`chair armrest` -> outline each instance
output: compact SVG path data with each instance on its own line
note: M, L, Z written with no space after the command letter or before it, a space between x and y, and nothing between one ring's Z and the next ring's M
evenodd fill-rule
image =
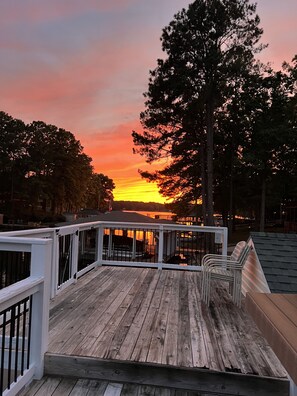
M205 262L206 262L213 259L224 259L226 261L231 259L231 256L227 256L218 254L207 254L202 258L201 265L203 266Z
M211 259L213 260L208 260L202 267L202 271L210 271L210 273L213 269L220 268L228 270L241 270L242 268L238 261L233 260L215 259Z

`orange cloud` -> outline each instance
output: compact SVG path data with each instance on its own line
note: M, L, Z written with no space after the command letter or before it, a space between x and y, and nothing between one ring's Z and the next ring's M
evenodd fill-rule
M149 183L142 179L138 171L140 169L145 169L152 171L158 168L157 165L152 165L146 164L144 158L137 154L132 154L133 144L131 133L133 129L139 130L140 126L138 120L117 126L113 129L106 129L103 133L93 134L86 136L82 136L82 142L85 148L85 152L93 158L93 164L96 172L103 173L109 176L115 183L116 187L114 194L116 200L134 200L148 202L165 202L165 198L159 195L156 183Z
M113 128L109 128L102 132L82 136L82 143L85 149L85 152L93 158L93 164L96 172L103 173L113 179L116 185L114 193L116 200L142 200L146 202L153 201L160 202L164 202L165 198L159 195L156 184L147 182L141 178L137 169L147 169L151 171L155 170L157 166L147 165L141 156L132 153L133 143L131 133L133 129L140 130L139 120L133 122L119 125Z

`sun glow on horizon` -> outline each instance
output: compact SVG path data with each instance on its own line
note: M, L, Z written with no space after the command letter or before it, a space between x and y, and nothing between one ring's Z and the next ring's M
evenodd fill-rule
M117 186L113 192L115 201L130 201L149 202L164 203L168 203L165 197L161 196L158 191L158 189L156 185L152 183L148 183L142 180L140 180L133 185L129 185L125 186L125 182L123 180L120 184L122 185Z

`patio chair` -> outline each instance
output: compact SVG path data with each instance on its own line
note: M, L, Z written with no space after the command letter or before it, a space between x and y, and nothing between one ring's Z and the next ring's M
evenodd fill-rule
M245 241L240 241L235 247L231 255L229 256L225 256L212 254L208 254L203 257L202 262L201 285L201 299L209 306L211 287L211 280L221 280L229 283L229 291L235 304L240 307L241 303L241 294L242 270L248 255L250 248Z

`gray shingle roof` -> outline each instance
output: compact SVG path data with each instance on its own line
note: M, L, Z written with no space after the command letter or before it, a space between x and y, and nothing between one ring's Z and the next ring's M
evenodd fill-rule
M297 234L268 233L252 232L251 237L258 257L270 289L272 293L297 293Z

